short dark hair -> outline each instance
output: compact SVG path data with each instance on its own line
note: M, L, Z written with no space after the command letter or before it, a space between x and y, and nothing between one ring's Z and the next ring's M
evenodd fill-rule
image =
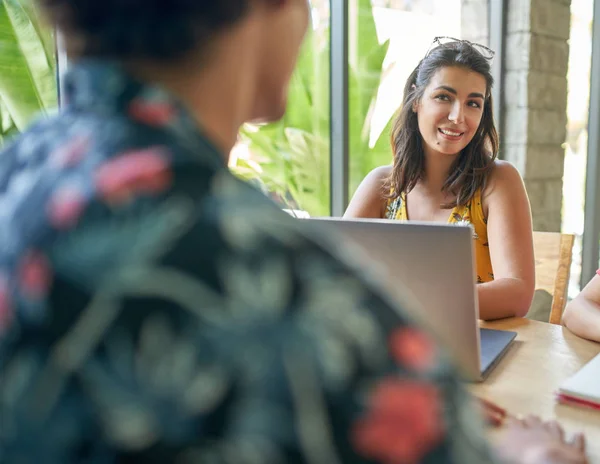
M436 72L443 67L460 67L480 74L486 79L486 95L483 113L479 127L470 143L465 147L450 169L450 173L442 189L456 196L456 205L466 205L473 197L477 190L484 187L489 173L499 149L499 138L494 124L493 107L491 91L494 82L491 72L490 62L474 47L465 40L438 46L425 56L410 75L405 85L402 104L393 122L391 134L391 142L394 158L392 173L385 183L386 196L395 198L412 190L424 173L424 151L422 139L419 131L417 114L413 110L413 105L421 100L425 89Z
M165 60L176 59L201 46L216 33L234 24L246 14L249 7L249 0L37 0L51 22L65 34L68 43L75 43L77 53L81 55L119 59L144 59Z

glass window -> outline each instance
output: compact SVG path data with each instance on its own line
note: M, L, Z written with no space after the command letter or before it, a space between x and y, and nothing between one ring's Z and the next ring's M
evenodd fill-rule
M349 109L350 125L350 159L349 190L351 196L364 177L375 167L392 163L392 158L389 136L392 119L401 102L404 85L408 77L430 46L435 36L448 36L461 38L461 0L356 0L350 3L349 50L349 71L351 76Z
M573 0L571 4L571 21L569 65L568 69L567 140L565 150L563 188L562 232L575 234L572 263L569 286L569 296L573 297L579 292L580 286L582 251L582 235L584 231L584 218L586 166L588 131L588 116L590 89L593 7L593 2L586 0Z
M32 120L40 114L48 113L57 109L57 91L55 69L55 53L54 38L51 30L42 21L32 2L3 2L3 12L0 16L0 29L2 33L0 60L0 128L0 146L8 139L26 128Z
M245 126L230 159L230 166L235 173L254 182L284 207L290 209L298 216L306 212L313 216L327 216L330 212L329 137L329 83L330 77L329 0L311 0L312 14L312 24L303 46L296 69L290 84L287 112L282 120L274 124Z

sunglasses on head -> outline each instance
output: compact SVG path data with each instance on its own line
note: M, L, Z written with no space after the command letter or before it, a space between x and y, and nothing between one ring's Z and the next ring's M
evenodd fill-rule
M485 59L490 60L494 57L495 53L493 50L486 46L463 39L459 39L451 37L443 36L439 36L434 38L433 42L425 56L426 57L430 54L432 50L438 47L449 47L451 48L453 44L460 43L467 44L481 54Z

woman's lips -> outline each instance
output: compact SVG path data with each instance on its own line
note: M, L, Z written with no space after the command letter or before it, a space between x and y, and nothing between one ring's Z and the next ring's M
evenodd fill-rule
M438 131L445 139L452 141L457 141L461 139L465 132L461 132L453 130L441 128L439 128Z

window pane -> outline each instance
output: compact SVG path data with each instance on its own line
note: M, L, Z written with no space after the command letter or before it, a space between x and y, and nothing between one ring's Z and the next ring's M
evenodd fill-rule
M350 98L350 183L349 190L351 195L368 172L378 166L390 164L392 160L389 135L393 115L400 105L404 86L408 77L429 48L435 36L448 36L461 38L461 0L350 0L349 48Z
M258 184L274 199L286 208L305 211L314 216L329 216L330 181L329 172L329 79L330 75L329 54L329 0L312 0L312 27L307 35L297 66L290 84L288 105L286 114L280 122L261 126L249 125L244 126L239 142L232 152L230 166L235 173Z
M28 2L22 3L2 5L2 14L11 19L3 23L6 27L2 32L0 52L0 67L2 75L0 81L0 147L8 140L27 128L32 121L43 114L49 114L57 110L57 93L54 56L55 52L53 31L41 20L33 5Z
M562 232L575 234L575 240L569 286L569 297L575 297L580 289L581 266L582 256L582 235L584 231L584 220L586 165L588 129L588 112L589 108L593 7L593 3L588 0L573 0L571 4L571 18L570 47L568 75L568 101L567 112L568 116L567 137L564 164L563 189Z

